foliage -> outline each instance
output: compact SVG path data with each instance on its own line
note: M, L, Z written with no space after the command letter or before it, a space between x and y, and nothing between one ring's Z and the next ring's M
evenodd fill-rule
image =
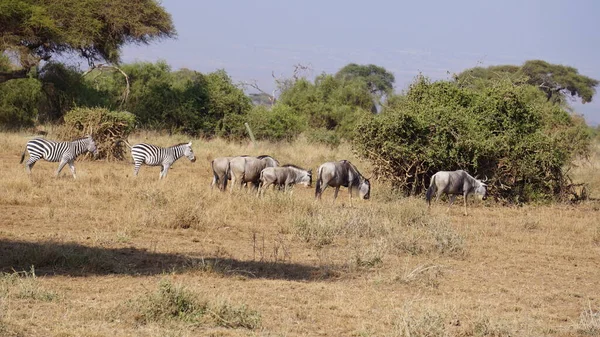
M293 113L306 119L309 128L330 130L336 133L339 137L351 139L357 121L367 114L372 107L373 103L366 84L362 79L344 80L336 79L333 75L322 74L316 78L314 84L304 79L299 79L287 90L282 93L276 106L282 105L290 108Z
M574 156L587 154L590 137L585 125L574 119L560 106L549 103L536 87L525 85L515 85L509 80L496 80L493 85L475 89L444 81L432 83L424 77L418 77L402 99L394 99L392 104L381 114L364 121L359 126L355 141L355 150L373 162L376 174L392 181L396 187L406 194L416 195L422 193L426 188L431 176L437 171L463 169L474 175L490 177L490 192L497 197L510 201L521 202L553 196L561 198L567 195L568 179L564 172Z
M367 87L372 95L373 94L380 98L384 95L388 95L392 93L395 80L394 75L386 70L385 68L371 64L367 65L360 65L353 63L347 65L338 71L335 76L336 78L345 80L359 78L363 79L367 83Z
M187 71L172 72L169 66L162 60L154 64L145 62L141 62L125 65L120 68L129 76L131 87L129 99L124 106L125 109L135 114L140 126L153 129L167 129L174 132L182 132L194 135L211 132L211 125L205 120L208 109L208 100L207 83L204 75L197 72ZM116 82L121 82L121 88L111 89L114 95L121 92L125 84L121 74L115 73L112 78ZM117 101L119 96L113 96Z
M562 65L553 64L540 60L530 60L525 62L522 66L507 65L493 66L486 68L479 67L468 69L456 76L456 80L464 85L482 84L478 80L485 80L487 81L500 78L508 78L518 82L523 82L537 87L544 92L548 100L557 103L563 103L566 96L579 97L583 103L590 103L596 92L595 88L599 83L599 81L580 74L576 68Z
M271 109L261 106L257 106L252 109L248 115L248 122L251 127L256 139L262 139L274 141L284 140L289 141L294 140L306 127L306 120L301 116L296 115L289 106L281 105L277 105Z
M58 1L10 0L0 0L0 51L14 51L23 69L0 78L0 82L18 76L22 77L29 68L37 66L41 60L47 61L53 56L67 53L76 54L86 59L91 63L98 61L118 63L120 54L120 48L127 43L146 44L157 39L175 36L175 30L170 16L156 0L143 0L132 2L116 0L62 0Z
M129 112L119 111L111 111L104 108L77 108L68 112L64 118L65 124L58 136L63 139L73 139L91 134L97 146L99 159L120 160L124 159L125 149L123 144L117 140L126 139L133 130L135 125L135 116Z
M243 128L244 116L252 109L252 103L250 98L246 96L242 89L234 85L230 77L225 70L218 70L206 76L208 87L209 102L208 107L209 115L214 127L214 134L220 136L230 138L238 136Z
M40 123L51 122L59 122L66 112L78 106L92 107L97 106L110 107L111 93L102 89L93 82L82 76L81 71L74 66L70 66L55 62L49 62L40 70L39 79L42 84L42 90L44 94L44 104L40 106L39 119Z
M29 127L34 125L38 115L38 108L40 104L42 96L41 85L37 80L30 78L25 78L3 83L0 83L0 128L5 129L16 129L22 127Z

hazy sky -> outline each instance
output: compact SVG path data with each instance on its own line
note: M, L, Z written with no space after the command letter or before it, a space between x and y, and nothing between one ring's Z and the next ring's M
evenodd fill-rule
M396 75L396 91L403 91L419 72L433 79L447 79L450 73L456 73L470 67L503 64L522 64L525 60L538 59L575 67L584 75L600 79L600 1L588 0L505 0L405 1L307 0L301 1L267 0L241 1L225 0L215 1L165 0L161 3L171 15L178 33L177 39L160 41L147 46L130 46L123 50L123 62L165 60L175 69L186 67L205 73L224 68L235 81L256 81L267 92L275 88L272 73L280 77L290 77L296 64L309 65L312 69L309 79L323 72L334 73L348 63L375 64L384 67ZM577 111L584 114L589 124L600 124L600 91L591 104L573 104Z

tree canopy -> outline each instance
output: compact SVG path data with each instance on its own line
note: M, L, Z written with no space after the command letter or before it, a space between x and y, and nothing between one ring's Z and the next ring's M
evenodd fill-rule
M563 102L565 97L578 97L582 103L590 103L596 92L595 87L599 84L598 80L580 74L576 68L568 66L553 64L540 60L530 60L525 62L522 66L508 65L491 66L487 68L479 67L468 69L456 76L456 80L464 85L473 85L475 81L497 79L504 77L509 78L515 82L523 82L537 87L544 92L548 100L556 103Z
M38 0L0 0L0 53L10 53L19 64L19 68L10 70L0 69L0 82L25 77L32 67L37 67L42 60L49 61L53 56L68 53L83 57L91 64L98 62L118 63L122 46L129 43L138 44L146 44L156 39L174 37L176 32L170 16L156 0L123 1L119 0L62 0L58 1Z
M379 97L392 92L395 79L394 75L386 70L385 68L372 64L366 65L359 65L354 63L350 63L342 68L336 73L335 77L339 79L354 79L359 78L365 81L371 94L377 95Z

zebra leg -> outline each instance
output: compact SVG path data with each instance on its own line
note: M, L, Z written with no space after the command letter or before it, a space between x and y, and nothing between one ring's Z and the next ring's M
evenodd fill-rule
M167 173L169 169L170 165L166 165L162 166L163 168L161 172L161 178L165 178L167 175Z
M64 159L60 161L56 174L56 177L58 177L63 168L67 163L67 161L65 161Z
M140 168L140 167L142 163L137 161L135 162L134 163L134 176L138 177L137 176L139 172Z
M36 157L30 156L30 157L26 163L26 167L28 175L29 174L31 174L31 170L34 165L40 158L41 157Z
M74 163L73 161L69 161L68 164L72 173L74 180L76 177L76 172L75 168Z

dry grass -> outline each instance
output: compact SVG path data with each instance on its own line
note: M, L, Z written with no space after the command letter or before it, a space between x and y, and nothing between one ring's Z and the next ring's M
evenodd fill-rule
M18 161L28 136L4 133L0 135L0 273L0 335L14 336L300 336L313 335L342 336L591 336L597 333L600 304L600 204L595 199L575 206L566 205L501 207L489 202L472 203L466 218L458 206L446 213L444 205L436 205L429 214L423 200L399 197L386 186L374 182L371 201L349 203L344 189L333 206L332 191L326 192L321 203L314 202L314 190L296 187L291 195L269 191L262 199L244 191L222 193L210 189L210 160L218 156L242 154L271 154L280 160L315 169L324 161L349 158L368 176L371 168L356 158L346 144L335 150L300 140L292 144L259 143L257 147L220 141L193 140L198 162L178 161L164 181L158 181L159 168L142 167L139 177L133 178L130 162L77 161L78 178L74 181L66 171L57 179L53 177L56 163L38 162L30 179ZM591 198L600 198L600 146L590 159L575 170L575 181L589 181ZM130 137L131 142L146 141L166 146L189 140L182 136L169 137L148 133Z

